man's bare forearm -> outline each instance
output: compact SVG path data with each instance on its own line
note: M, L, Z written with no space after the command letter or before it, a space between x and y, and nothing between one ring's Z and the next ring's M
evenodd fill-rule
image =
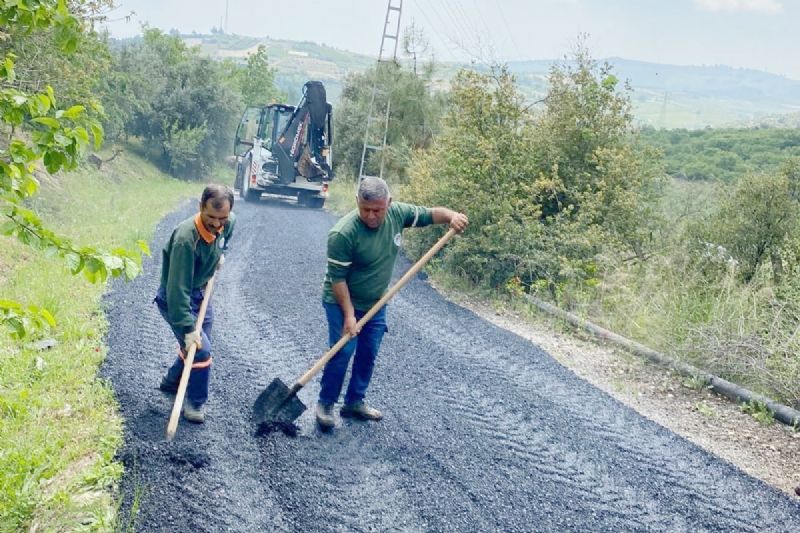
M434 224L448 224L459 233L464 231L468 224L468 219L464 214L457 212L445 207L435 207L431 209L432 220Z

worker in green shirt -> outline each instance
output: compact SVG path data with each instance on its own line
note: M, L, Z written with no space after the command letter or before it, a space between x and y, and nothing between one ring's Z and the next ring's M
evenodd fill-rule
M160 284L155 300L159 310L171 328L179 344L179 355L164 377L159 387L164 392L173 393L177 391L184 365L183 361L190 346L196 344L197 348L189 379L183 411L184 418L194 423L203 423L205 419L205 406L208 396L212 349L210 334L213 321L213 310L209 301L200 333L196 329L196 321L203 299L206 285L223 261L235 224L235 216L231 211L234 201L233 191L229 187L211 184L202 193L198 213L179 224L173 231L162 253L162 267Z
M353 417L368 420L380 420L383 413L365 403L365 397L383 335L386 331L386 305L357 332L356 324L383 295L390 281L396 257L402 242L402 229L410 227L420 227L432 224L448 224L458 232L464 232L469 222L465 215L443 207L428 208L392 201L388 186L383 179L368 176L360 182L356 196L357 208L340 219L329 232L327 250L327 270L324 281L323 304L327 316L330 346L334 344L346 333L356 336L341 349L325 366L321 380L321 388L316 409L316 420L322 429L331 429L335 424L333 406L339 398L350 359L354 354L351 376L340 413L341 417Z

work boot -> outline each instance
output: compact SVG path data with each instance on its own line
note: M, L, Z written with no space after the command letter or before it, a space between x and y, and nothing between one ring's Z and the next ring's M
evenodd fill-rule
M183 413L184 418L189 421L195 423L200 424L204 423L205 415L205 410L204 405L197 407L192 406L188 401L184 404Z
M161 384L160 382L159 389L163 392L172 394L176 394L180 384L169 379L168 375L165 375L162 379Z
M320 427L324 429L332 429L335 425L335 420L333 412L333 406L321 403L318 402L316 406L316 420Z
M382 419L383 415L379 410L368 405L364 401L361 401L350 404L346 404L341 408L340 413L341 417L356 418L364 420L372 420L377 421Z

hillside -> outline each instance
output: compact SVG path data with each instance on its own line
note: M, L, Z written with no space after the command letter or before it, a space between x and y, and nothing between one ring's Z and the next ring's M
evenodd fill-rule
M630 81L635 115L639 123L660 128L688 128L750 126L765 123L788 126L796 123L796 119L784 119L784 115L800 112L800 81L752 69L739 69L726 66L684 66L653 63L617 58L602 59L612 64L619 78ZM326 84L330 100L335 103L341 91L342 83L348 73L360 72L373 65L373 57L334 48L324 44L220 34L184 36L185 43L200 47L202 52L212 57L244 60L259 44L265 44L271 62L277 70L277 85L289 94L291 102L300 97L300 88L307 79L319 79ZM517 75L520 89L531 100L538 100L547 90L547 74L554 60L511 61L508 66ZM451 63L439 64L436 82L443 86L462 65Z

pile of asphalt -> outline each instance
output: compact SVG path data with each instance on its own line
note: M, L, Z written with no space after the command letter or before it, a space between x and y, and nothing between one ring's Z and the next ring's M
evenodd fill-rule
M101 373L113 383L125 421L125 443L119 455L125 466L122 512L138 531L646 531L800 531L800 504L641 416L575 376L534 345L441 298L422 278L411 281L388 306L389 326L367 399L385 413L382 423L338 419L335 430L321 433L313 422L313 404L319 389L318 377L298 394L309 408L293 428L259 434L250 414L254 400L275 376L290 385L326 351L327 328L320 300L327 231L336 219L325 212L265 200L257 204L236 203L239 225L212 299L215 311L212 383L206 424L196 426L182 420L173 443L163 437L174 397L158 392L159 379L174 357L175 341L152 301L159 280L160 251L173 226L195 212L193 201L162 221L151 244L155 257L145 262L145 274L130 283L114 283L107 300L109 354ZM409 266L400 260L398 272Z

